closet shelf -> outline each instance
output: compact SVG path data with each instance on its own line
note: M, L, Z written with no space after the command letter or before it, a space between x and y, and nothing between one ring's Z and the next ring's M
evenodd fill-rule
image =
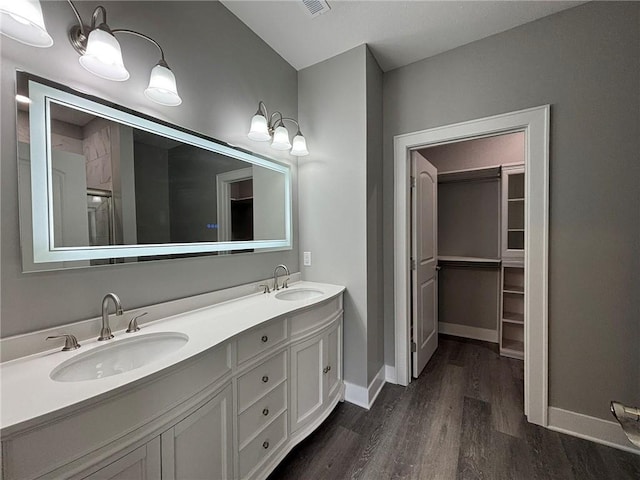
M446 264L462 266L467 265L471 266L484 267L499 267L501 264L501 259L491 258L472 257L460 256L438 256L438 264Z
M503 346L501 350L501 355L520 359L524 359L524 342L516 340L509 340L503 339Z
M503 317L503 322L512 324L517 325L524 325L524 320L517 320L505 317L504 319Z
M518 295L524 295L524 290L522 287L505 285L503 289L503 293L513 294Z
M524 315L520 313L504 311L503 314L503 320L506 321L510 321L511 323L515 323L524 324Z

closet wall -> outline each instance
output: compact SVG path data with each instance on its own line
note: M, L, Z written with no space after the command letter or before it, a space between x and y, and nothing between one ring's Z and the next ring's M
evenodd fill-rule
M438 192L438 252L440 269L438 277L438 292L440 332L481 339L498 343L501 289L501 190L500 170L498 166L524 163L524 133L515 133L472 140L424 149L420 151L438 170L439 177Z

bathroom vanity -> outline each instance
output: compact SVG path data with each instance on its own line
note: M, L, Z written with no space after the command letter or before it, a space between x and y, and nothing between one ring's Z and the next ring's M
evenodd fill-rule
M42 478L137 479L265 479L290 450L324 421L344 395L342 364L343 287L301 281L279 292L259 293L173 315L143 325L139 332L127 334L120 330L110 342L82 341L82 349L64 352L58 350L38 353L2 364L2 478L6 480ZM138 355L148 347L148 340L168 334L188 340L167 353L161 352L154 361L89 380L82 365L95 357L94 350L119 368L113 355L126 357L129 351ZM129 342L135 347L106 350L105 343L117 346L117 342Z

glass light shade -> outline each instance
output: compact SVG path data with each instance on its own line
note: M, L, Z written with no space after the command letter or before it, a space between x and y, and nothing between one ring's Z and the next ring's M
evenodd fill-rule
M271 147L277 150L287 150L291 148L291 144L289 140L289 135L287 129L281 125L275 129L274 133L273 140Z
M293 139L293 146L290 152L291 155L300 156L304 156L309 155L309 151L307 149L306 140L302 134L298 133Z
M252 117L250 130L248 136L251 140L258 141L268 141L271 137L268 130L268 126L266 118L262 114L257 114Z
M171 106L181 105L182 101L178 94L175 77L172 71L163 65L159 64L152 69L148 86L144 92L145 96L153 101L162 105Z
M123 63L120 45L116 38L109 32L98 27L90 32L87 42L86 53L80 57L79 62L84 68L95 75L109 80L118 81L126 81L129 77L129 73L126 69Z
M40 47L44 48L53 45L53 40L47 31L44 22L41 6L39 0L0 0L0 32L8 37L30 46Z

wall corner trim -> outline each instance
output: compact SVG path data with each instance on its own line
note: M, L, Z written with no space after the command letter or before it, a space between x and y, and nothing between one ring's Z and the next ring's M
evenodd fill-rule
M386 365L384 366L385 370L385 379L386 383L397 384L397 378L395 366L390 365Z
M380 369L367 388L347 382L345 380L345 401L352 403L368 410L371 408L385 383L386 373L386 367L384 364Z
M550 406L548 410L548 428L554 431L566 434L625 451L640 455L640 448L634 446L627 438L619 424L613 421L609 421L598 418L559 408Z

